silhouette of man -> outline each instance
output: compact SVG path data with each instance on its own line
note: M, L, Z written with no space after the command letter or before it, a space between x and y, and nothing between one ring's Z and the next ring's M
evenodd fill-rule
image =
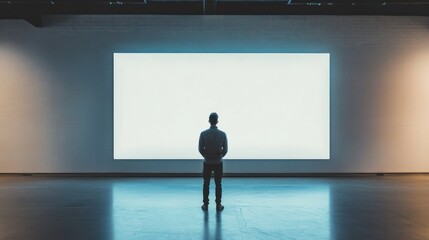
M224 209L224 207L221 203L222 192L222 188L221 184L223 172L223 166L222 159L227 153L228 149L227 138L226 133L218 129L217 125L218 121L218 113L211 113L209 117L210 128L202 132L201 132L199 140L199 151L204 158L203 175L204 182L203 187L203 204L201 207L204 211L208 210L209 198L209 188L211 177L212 172L214 172L214 178L216 186L216 210L220 211Z

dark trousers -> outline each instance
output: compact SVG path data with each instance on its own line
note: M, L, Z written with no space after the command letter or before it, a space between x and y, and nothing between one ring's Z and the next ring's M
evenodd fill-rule
M209 201L209 189L212 172L214 172L214 178L216 186L216 203L219 204L221 203L222 191L222 186L221 184L223 172L223 163L213 165L204 163L203 172L203 177L204 181L203 188L203 203L208 205Z

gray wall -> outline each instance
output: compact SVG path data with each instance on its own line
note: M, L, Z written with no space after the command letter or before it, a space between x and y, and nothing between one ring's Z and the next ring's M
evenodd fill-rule
M113 56L115 52L331 52L331 160L237 160L225 161L225 171L232 173L261 173L388 172L429 172L429 78L429 18L423 17L341 16L51 16L44 18L45 27L38 29L21 20L0 20L0 173L101 172L191 173L201 171L201 161L189 160L142 161L134 160L113 160Z

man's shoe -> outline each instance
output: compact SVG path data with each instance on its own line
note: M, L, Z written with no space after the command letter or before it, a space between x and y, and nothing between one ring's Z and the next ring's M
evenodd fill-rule
M207 211L208 209L208 204L203 204L201 207L201 208L203 211Z
M218 211L222 211L224 208L224 206L220 204L217 204L216 209Z

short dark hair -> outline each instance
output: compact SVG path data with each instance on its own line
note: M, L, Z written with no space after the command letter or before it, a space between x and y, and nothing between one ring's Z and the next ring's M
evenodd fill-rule
M218 121L218 114L216 112L212 112L214 113L211 113L209 117L209 121L211 125L216 125Z

